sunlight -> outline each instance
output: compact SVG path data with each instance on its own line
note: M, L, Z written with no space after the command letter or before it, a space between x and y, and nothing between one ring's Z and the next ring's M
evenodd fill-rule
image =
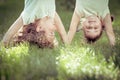
M87 47L87 48L82 47L80 48L76 47L72 48L74 47L69 48L71 47L67 48L63 48L59 51L61 51L61 54L58 58L57 56L57 60L58 70L63 71L67 74L74 76L78 75L79 77L81 73L86 74L88 74L90 76L94 75L95 73L97 77L98 76L102 74L107 75L110 73L113 75L115 73L111 72L114 71L114 65L112 61L111 62L110 64L107 64L102 54L101 56L100 54L98 55L95 54L94 50L91 49ZM109 66L109 70L108 68Z
M83 62L82 61L86 59L84 59L87 55L88 50L89 52L89 48L79 48L76 50L75 46L73 49L69 50L61 49L61 56L60 54L59 58L56 58L59 60L59 64L57 65L60 65L66 69L67 73L74 74L78 72L78 67L79 69L80 65L81 67ZM85 69L82 70L85 71ZM68 50L67 51L66 53L66 50Z
M10 62L13 61L14 62L21 61L21 58L25 56L26 56L30 55L28 54L29 48L28 44L21 44L18 46L11 47L9 48L5 48L5 52L4 55L6 56L6 60Z

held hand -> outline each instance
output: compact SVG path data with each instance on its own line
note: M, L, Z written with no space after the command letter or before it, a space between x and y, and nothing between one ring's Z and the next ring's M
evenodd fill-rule
M110 40L110 44L112 47L115 46L115 38L111 38Z
M67 36L66 35L64 42L67 46L69 44Z

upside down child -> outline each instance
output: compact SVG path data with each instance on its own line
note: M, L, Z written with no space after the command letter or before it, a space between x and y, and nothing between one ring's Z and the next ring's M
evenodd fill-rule
M32 42L39 43L40 45L43 44L38 41L44 38L40 38L40 37L43 33L46 40L47 39L49 40L47 41L49 41L54 45L55 38L51 38L51 37L55 37L54 32L56 31L60 34L60 38L61 37L63 42L65 43L67 41L67 37L66 32L59 16L56 11L55 2L55 0L25 0L25 5L24 9L21 14L18 18L11 26L4 36L2 42L5 44L9 44L14 36L17 32L19 32L23 35L18 35L16 42L17 41L22 41L22 38L24 37L23 41L24 40L28 40L26 41ZM27 35L26 38L25 38L25 29L32 30L29 32L28 33L32 34L32 35L31 39L27 39L27 38L31 38L29 37L27 37L29 35L26 33ZM35 31L36 34L33 34L32 33L32 31ZM35 28L26 28L29 27L32 26ZM38 39L37 42L36 41L34 38L37 38ZM33 41L32 41L32 37L34 36ZM21 36L21 40L19 40L20 38ZM53 40L50 40L48 39L52 39ZM43 39L41 42L44 41Z
M76 0L76 5L72 19L70 27L68 34L68 43L70 44L74 36L78 26L83 30L84 34L85 37L88 43L92 43L99 39L103 31L103 29L105 30L109 40L110 44L110 45L114 46L115 44L115 37L112 26L110 13L108 5L109 1L110 0Z

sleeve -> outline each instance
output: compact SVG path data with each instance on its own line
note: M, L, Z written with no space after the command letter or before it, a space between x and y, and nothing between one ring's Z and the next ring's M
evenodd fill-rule
M20 16L22 17L23 20L23 23L25 25L29 24L29 23L34 21L35 16L33 16L32 12L34 12L34 10L33 10L34 6L33 5L35 4L35 1L32 1L32 0L25 0L25 2L24 2L24 8ZM31 11L33 11L31 12ZM33 17L31 18L31 17ZM30 13L30 14L29 13ZM32 19L33 18L33 19Z
M107 14L110 14L110 11L108 6L103 12L102 16L103 20L105 18Z
M24 11L23 11L20 16L22 17L23 23L25 25L29 24L30 22L34 22L34 19L30 20L30 15L28 14Z
M82 17L84 14L83 8L79 6L76 5L75 10L75 11L77 14L77 15Z

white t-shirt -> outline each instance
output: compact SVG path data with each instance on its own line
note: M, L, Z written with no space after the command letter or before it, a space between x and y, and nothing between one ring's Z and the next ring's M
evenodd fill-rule
M80 14L81 16L80 24L84 21L86 17L93 15L95 15L102 19L103 20L108 13L110 13L108 5L109 1L110 0L76 0L76 6L75 10L79 16ZM79 26L80 28L80 25ZM82 29L82 26L81 27Z
M23 21L24 25L28 24L32 22L34 22L35 19L44 18L42 17L48 16L53 18L55 13L55 7L56 9L55 4L55 0L25 0L25 6L23 12L21 14Z

